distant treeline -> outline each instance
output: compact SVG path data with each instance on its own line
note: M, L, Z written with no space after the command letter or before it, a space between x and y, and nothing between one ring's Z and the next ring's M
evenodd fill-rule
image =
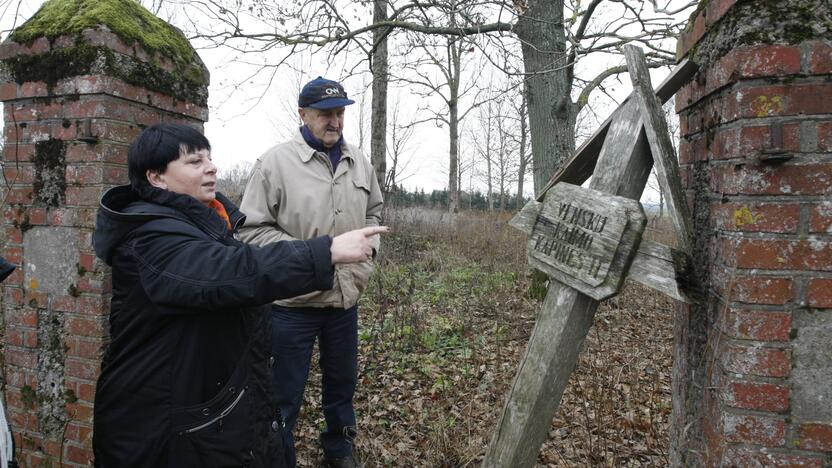
M402 187L397 187L393 190L385 193L385 204L395 207L423 207L439 209L447 209L449 201L449 192L445 190L434 190L430 192L417 188L412 191ZM488 196L478 191L471 193L464 191L459 191L459 208L467 210L478 210L485 211L489 210ZM531 199L525 197L519 204L516 195L506 195L502 197L495 193L492 197L492 210L517 211Z

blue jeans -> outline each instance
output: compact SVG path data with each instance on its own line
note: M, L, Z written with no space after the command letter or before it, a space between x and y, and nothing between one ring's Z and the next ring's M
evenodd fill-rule
M320 437L321 445L327 457L343 457L351 454L356 421L353 406L353 398L357 381L357 306L348 309L332 308L286 308L272 305L272 348L275 358L273 373L277 402L286 423L284 431L286 458L289 466L295 466L296 458L292 433L299 413L310 368L314 342L318 339L320 355L319 362L322 374L322 405L326 426Z

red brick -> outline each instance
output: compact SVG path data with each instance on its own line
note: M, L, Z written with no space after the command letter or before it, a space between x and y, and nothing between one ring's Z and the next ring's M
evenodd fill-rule
M829 43L818 41L812 44L809 57L809 74L827 74L832 73L832 47Z
M110 121L95 121L92 125L93 134L98 136L102 139L123 143L131 143L137 137L141 130L137 125L126 124Z
M29 223L33 225L47 225L47 212L45 208L38 208L32 207L27 210L27 214L29 219Z
M823 122L817 124L818 144L818 150L827 152L832 151L832 122Z
M30 82L24 83L19 86L17 95L19 99L20 98L45 97L49 95L49 92L46 83L41 81L37 82Z
M803 449L829 452L832 451L832 425L828 424L812 423L800 425L797 429L796 436L795 445Z
M768 377L786 377L790 374L791 364L791 356L788 350L755 346L742 346L728 345L722 352L723 365L728 372Z
M801 53L800 48L794 46L780 45L766 45L747 48L741 48L737 50L737 57L738 71L741 77L753 77L787 75L798 74L801 68Z
M828 234L832 233L832 202L825 201L811 207L810 213L809 228L811 233L824 233Z
M737 1L738 0L712 0L707 4L704 14L708 28L718 22Z
M769 311L729 308L726 314L725 333L734 338L761 341L777 341L782 342L789 341L792 321L791 313L787 312Z
M725 400L727 405L736 408L765 411L779 413L789 410L789 403L790 391L788 387L766 383L762 383L743 381L736 381L728 383L725 393Z
M49 303L49 296L47 293L28 290L25 294L24 301L27 306L34 308L46 308Z
M96 316L106 315L109 311L109 304L101 296L95 295L93 296L82 296L78 298L78 303L77 311L82 314Z
M62 441L56 441L45 439L40 441L39 447L42 452L49 456L58 457L60 454L62 443Z
M809 165L789 165L771 166L749 165L720 165L712 168L711 189L715 192L725 194L765 195L819 195L824 196L832 193L832 163L823 162Z
M7 260L12 263L19 265L21 264L23 256L23 249L18 247L8 247L4 249L4 255Z
M92 341L80 338L69 338L69 342L70 348L68 352L68 355L81 358L92 359L100 359L102 352L102 342L99 340Z
M754 444L772 447L779 447L785 445L785 439L786 425L784 420L766 417L728 414L724 416L724 428L726 440L733 442Z
M82 360L70 357L68 357L65 362L65 367L66 375L82 379L93 380L97 378L100 370L99 367L100 367L99 363L89 360Z
M68 333L72 335L91 337L100 337L104 335L105 331L104 323L102 319L79 317L67 317L65 323L65 327Z
M66 384L68 388L72 390L77 398L81 401L89 403L93 403L95 395L95 380L80 379L69 376L66 379Z
M31 204L34 197L33 191L31 187L26 188L13 188L7 192L6 201L7 203L24 204Z
M80 401L75 403L67 403L66 408L68 415L73 419L77 421L91 423L93 416L93 409L92 405Z
M68 295L53 295L50 306L53 310L67 312L77 312L77 300L75 297Z
M114 167L109 166L105 167L103 177L103 182L109 184L115 184L120 185L129 183L128 172L127 168L122 166Z
M809 280L806 294L807 302L810 307L821 308L832 308L832 279L824 278L814 278Z
M100 161L100 155L98 151L96 151L95 147L87 144L71 144L67 146L66 155L65 155L67 163L88 162Z
M34 155L34 145L30 144L7 144L3 149L3 160L10 162L16 161L25 162L31 161ZM12 138L13 132L6 131L7 138Z
M18 288L13 288L5 287L4 290L4 300L7 305L23 305L24 301L25 295L23 290Z
M17 366L30 369L35 369L37 365L37 355L33 352L29 350L25 350L20 348L17 349L9 348L4 349L5 364Z
M23 347L24 345L24 331L21 329L14 329L10 327L7 327L5 335L5 344L10 346Z
M5 168L4 167L5 178L9 185L22 184L30 184L34 182L35 178L34 169L31 164L20 163L19 165L15 165L7 164Z
M798 84L755 87L745 87L737 92L726 95L723 112L719 113L724 122L732 121L739 118L759 118L777 116L828 114L829 110L826 102L832 102L832 83L813 83L809 84Z
M70 440L76 442L80 445L89 444L91 443L92 427L72 421L70 421L67 425L65 433L66 440Z
M37 331L33 330L25 330L24 333L24 341L23 345L28 348L33 348L33 349L38 347L38 335Z
M819 239L799 240L764 239L743 239L735 242L736 254L736 267L747 269L766 269L773 270L780 269L818 271L828 271L832 263L832 241Z
M786 233L796 233L800 220L800 204L796 203L718 203L712 209L712 216L718 229L730 231Z
M68 184L91 185L101 184L104 180L103 176L104 172L103 168L99 165L86 165L82 166L78 165L71 165L66 168L66 181Z
M66 456L65 461L66 461L86 466L92 466L93 454L91 449L79 447L68 443L65 449Z
M8 227L3 230L5 234L6 246L18 245L22 245L23 239L20 229L12 226L13 227Z
M0 83L0 101L9 101L15 99L17 96L17 83Z
M746 447L730 446L726 448L719 466L732 467L767 467L790 468L823 468L824 462L822 458L815 458L808 456L783 453L774 453L767 451L759 451Z
M110 292L109 285L102 281L88 276L86 276L79 279L76 285L79 291L83 293L104 294Z
M102 192L100 187L95 186L93 187L67 187L66 192L66 204L70 206L97 206Z
M685 56L697 42L701 39L705 32L706 28L705 19L701 13L696 18L689 22L677 42L676 56L681 57Z
M38 316L36 310L26 307L20 307L16 308L10 308L6 309L6 323L10 325L15 325L32 328L37 328L38 324Z

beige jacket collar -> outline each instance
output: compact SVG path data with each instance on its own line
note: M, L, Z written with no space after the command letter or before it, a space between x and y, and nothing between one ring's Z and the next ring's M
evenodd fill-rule
M308 163L318 151L308 145L303 136L299 128L291 141L298 147L298 154L302 162ZM353 156L348 146L344 140L341 145L342 153L341 161L348 159L351 166L354 164Z

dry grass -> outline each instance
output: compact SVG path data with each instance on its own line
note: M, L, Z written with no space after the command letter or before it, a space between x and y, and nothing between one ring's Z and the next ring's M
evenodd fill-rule
M530 335L540 303L527 293L530 284L524 236L507 225L508 215L462 213L452 218L448 214L415 209L386 214L394 233L386 237L378 269L360 306L360 380L356 403L360 430L355 449L368 466L462 467L479 465ZM636 283L628 283L621 294L599 306L595 322L538 460L539 466L667 466L673 307L670 300ZM297 431L299 467L319 466L321 455L316 436L324 421L319 408L320 376L314 365Z

